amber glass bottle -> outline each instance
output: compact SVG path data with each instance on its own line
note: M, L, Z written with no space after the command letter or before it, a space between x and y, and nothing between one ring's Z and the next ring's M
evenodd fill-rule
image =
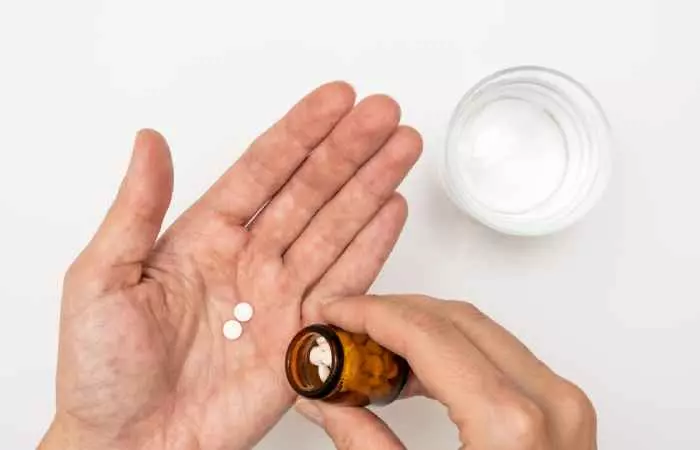
M406 360L382 347L366 335L351 333L330 325L315 324L302 329L292 340L286 353L286 374L292 388L301 396L344 405L359 406L388 404L397 398L407 381L410 370Z

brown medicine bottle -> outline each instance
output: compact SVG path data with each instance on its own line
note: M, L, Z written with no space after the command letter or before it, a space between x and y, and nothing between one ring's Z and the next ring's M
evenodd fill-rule
M397 398L407 381L410 370L407 362L401 357L382 347L366 335L351 333L330 325L316 324L305 328L296 334L289 345L286 356L286 374L292 388L301 396L343 405L359 406L388 404ZM329 356L327 360L328 366L321 371L312 361L311 352L323 342Z

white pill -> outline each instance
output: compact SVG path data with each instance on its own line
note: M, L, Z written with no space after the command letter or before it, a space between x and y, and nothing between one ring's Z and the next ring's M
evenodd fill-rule
M241 323L235 320L229 320L224 323L223 328L223 334L225 338L232 341L238 339L242 335L243 329Z
M321 381L324 382L326 381L330 374L330 369L328 366L324 365L320 365L319 367L318 365L318 374Z
M320 336L316 339L316 343L319 345L327 344L327 341L325 337L321 336Z
M322 365L332 366L332 355L330 347L327 343L326 345L316 346L312 348L309 354L309 360L312 364L317 365Z
M329 344L324 344L320 346L322 353L322 361L324 365L330 366L332 363L332 352Z
M246 302L242 302L237 304L234 308L234 316L237 320L241 322L245 322L250 321L254 313L252 305Z
M311 350L309 354L309 361L314 365L318 365L316 366L323 364L324 354L324 353L320 346L314 346Z

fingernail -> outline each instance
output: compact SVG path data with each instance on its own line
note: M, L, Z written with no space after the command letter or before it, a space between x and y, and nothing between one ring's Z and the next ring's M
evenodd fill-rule
M132 171L139 162L141 160L136 156L143 151L143 148L148 142L146 134L148 133L144 130L139 130L136 134L134 138L131 152L131 156L128 168L128 171Z
M142 129L138 131L137 132L134 138L134 145L133 145L135 149L140 147L147 140L149 132L150 131L146 129Z
M320 426L323 426L323 419L321 411L318 405L314 402L309 400L304 399L300 399L296 402L295 407L296 411L309 420L314 423Z

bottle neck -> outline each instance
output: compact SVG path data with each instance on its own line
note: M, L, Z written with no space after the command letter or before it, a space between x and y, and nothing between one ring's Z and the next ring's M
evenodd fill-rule
M307 327L300 331L293 339L288 350L286 363L287 377L294 390L303 397L311 399L324 399L330 397L340 388L344 363L344 353L342 343L334 327L320 324L316 324ZM330 366L327 366L327 373L324 380L322 375L324 370L312 362L312 350L321 348L322 345L329 354Z

